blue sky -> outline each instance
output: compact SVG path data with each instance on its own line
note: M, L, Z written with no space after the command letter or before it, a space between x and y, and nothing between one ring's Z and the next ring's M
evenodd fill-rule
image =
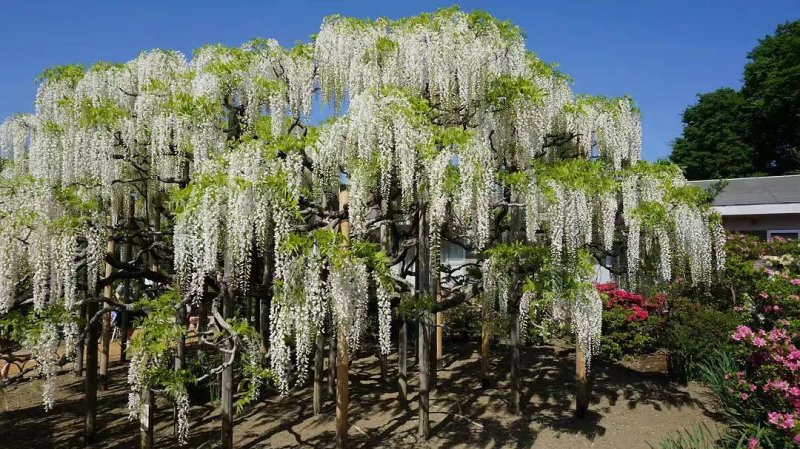
M697 94L725 86L739 87L747 53L763 35L771 34L778 23L800 18L800 3L796 0L675 0L650 1L636 0L459 1L365 0L224 1L198 0L188 1L30 0L5 4L0 29L0 118L19 112L31 111L36 87L32 80L46 67L59 64L105 61L123 62L134 58L140 51L153 48L172 48L190 54L192 49L208 43L237 45L254 37L275 38L286 47L318 31L322 17L334 13L363 17L402 17L458 3L465 9L483 9L502 19L511 19L526 31L528 47L546 61L559 63L562 70L574 77L576 92L614 96L626 94L633 96L643 111L644 157L650 161L669 155L670 141L681 133L680 114Z

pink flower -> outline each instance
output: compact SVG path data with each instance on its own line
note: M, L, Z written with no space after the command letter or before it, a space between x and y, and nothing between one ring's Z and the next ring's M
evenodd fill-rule
M748 444L747 448L750 449L758 449L759 447L759 443L757 439L755 438L751 438L748 440Z
M775 328L777 329L772 329L769 333L769 340L773 342L778 342L788 340L788 334L785 329L781 329Z
M763 338L759 337L755 337L752 341L752 344L757 347L763 347L766 343L766 342Z
M741 395L740 395L742 400L747 400L749 396L749 394L747 393L741 393Z
M731 337L736 341L740 341L747 338L751 337L753 334L752 330L747 326L741 325L737 327L736 332Z
M769 422L775 426L782 429L790 429L794 427L794 420L792 414L784 414L777 412L768 412L768 418Z
M759 294L759 296L765 299L769 297L769 294L767 292L763 291L762 290Z
M800 286L800 278L795 278L790 281L793 286Z
M776 381L778 380L773 380L764 385L764 391L774 390L785 391L789 388L788 384L785 380Z

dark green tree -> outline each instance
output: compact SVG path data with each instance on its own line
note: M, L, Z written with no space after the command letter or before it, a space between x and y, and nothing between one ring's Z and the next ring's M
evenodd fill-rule
M738 92L730 88L723 88L712 92L698 95L698 102L685 110L682 117L684 125L683 136L674 141L671 160L684 168L686 179L701 179L724 178L753 175L758 171L753 162L753 149L743 141L747 130L745 100Z
M748 103L749 111L749 132L748 139L755 150L755 162L767 172L771 174L784 174L800 170L800 20L778 25L775 35L766 37L760 40L759 45L748 54L749 61L744 70L744 83L741 93Z
M800 171L800 20L778 25L775 34L761 39L756 47L748 53L748 62L744 69L744 82L741 91L724 88L698 96L698 102L688 107L682 115L684 126L683 135L674 141L670 160L682 166L688 179L700 179L765 175L781 175Z

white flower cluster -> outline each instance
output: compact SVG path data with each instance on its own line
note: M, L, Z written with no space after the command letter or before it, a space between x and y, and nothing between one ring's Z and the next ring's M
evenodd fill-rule
M391 304L391 300L389 292L384 285L382 280L373 271L373 280L376 286L376 291L378 302L378 317L380 350L383 355L388 355L391 351L391 323L392 317Z
M586 286L583 290L583 294L576 299L572 309L572 317L571 324L575 333L578 346L583 349L587 370L589 370L591 359L594 354L598 353L600 344L600 337L602 330L602 316L603 304L598 292L590 282Z
M511 288L511 278L507 270L502 270L494 260L491 258L485 260L481 267L482 273L483 290L486 297L491 303L497 300L498 307L501 313L506 313L508 306L508 302L512 293Z
M531 320L531 306L535 298L535 292L532 290L527 290L522 293L519 305L519 313L518 317L519 323L519 332L522 342L527 342L529 334L528 330Z
M522 34L504 35L500 26L487 20L479 30L470 26L468 15L459 11L448 14L433 14L424 21L404 21L390 22L383 20L368 22L334 16L325 20L315 41L315 53L322 92L325 98L339 103L344 100L346 91L352 97L371 89L386 86L403 87L419 94L428 89L430 97L440 98L443 104L457 106L469 106L485 93L488 80L502 73L521 73L525 68L525 52Z
M178 445L185 445L187 442L189 427L189 410L190 406L189 401L188 394L185 388L182 388L175 392L173 400L175 402L177 414L177 429Z
M56 391L55 378L58 371L58 362L60 358L57 351L60 341L58 324L48 321L42 322L42 328L40 333L31 347L33 355L36 361L40 372L44 379L42 386L42 397L45 411L51 410L54 404Z
M280 391L284 394L289 391L292 369L292 351L287 342L294 339L295 366L298 381L302 381L307 371L316 333L336 332L339 327L344 327L350 351L357 351L367 322L367 306L369 291L369 278L366 267L361 261L351 258L334 262L325 259L315 246L308 254L293 254L282 277L277 278L282 282L271 305L270 318L270 339L269 354L271 367ZM390 320L389 296L379 281L375 278L380 310L381 345L388 350L388 327ZM327 280L322 278L327 271ZM389 317L387 322L386 311Z

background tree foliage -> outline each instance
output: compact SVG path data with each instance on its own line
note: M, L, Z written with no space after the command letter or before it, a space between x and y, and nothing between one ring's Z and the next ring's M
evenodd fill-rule
M685 109L682 118L684 125L683 135L674 141L670 160L684 167L687 179L700 179L792 174L800 171L800 20L779 25L774 35L764 37L748 55L748 62L744 69L744 81L741 90L722 88L712 92L698 95L698 102Z

